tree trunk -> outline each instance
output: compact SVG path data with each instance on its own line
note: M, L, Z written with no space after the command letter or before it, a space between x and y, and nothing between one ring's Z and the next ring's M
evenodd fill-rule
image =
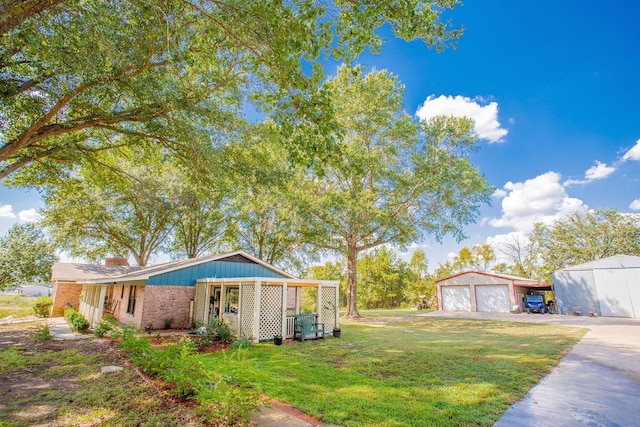
M348 249L347 262L348 289L347 296L347 309L346 318L357 318L361 317L358 311L357 304L357 252L355 246L350 245Z

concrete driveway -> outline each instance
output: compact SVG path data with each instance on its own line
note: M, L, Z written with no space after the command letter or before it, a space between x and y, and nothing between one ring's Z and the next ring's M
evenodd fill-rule
M589 332L573 348L554 370L537 385L533 387L525 398L511 407L495 425L500 426L538 426L542 425L561 426L640 426L640 319L555 315L470 312L447 312L437 311L424 316L488 319L495 320L554 324L589 328Z

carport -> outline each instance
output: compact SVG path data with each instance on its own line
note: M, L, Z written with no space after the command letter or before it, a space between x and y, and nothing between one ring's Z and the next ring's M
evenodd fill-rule
M533 290L550 289L551 285L539 284L536 280L492 272L466 271L437 281L438 309L446 311L469 311L492 312L509 312L514 305L521 305L523 297L526 293Z

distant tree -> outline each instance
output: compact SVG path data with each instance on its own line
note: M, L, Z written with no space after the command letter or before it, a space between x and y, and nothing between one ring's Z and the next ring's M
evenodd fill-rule
M409 304L413 305L424 299L428 299L435 294L435 283L433 279L428 273L428 264L425 252L418 248L413 254L411 259L408 264L405 278L406 282L404 301Z
M182 179L175 183L174 204L172 208L175 214L173 222L173 232L169 243L168 250L172 257L177 259L194 258L224 250L229 248L228 243L225 239L228 225L228 219L225 209L228 202L226 197L224 184L214 178L205 178L191 177L188 172L183 171L177 175Z
M441 117L418 125L402 109L403 88L394 76L385 71L373 71L366 75L360 66L353 68L344 66L339 69L336 77L327 83L342 136L339 142L342 151L324 164L322 171L308 186L308 198L300 207L309 214L309 223L316 226L317 246L347 257L348 291L347 317L358 317L357 259L359 254L387 243L403 246L427 234L433 234L438 239L446 233L460 239L463 235L462 226L474 220L480 205L489 199L490 189L482 175L469 161L468 156L475 148L477 139L472 133L473 124L471 120L452 117Z
M229 223L227 237L230 245L240 248L269 263L291 271L302 273L310 262L318 260L318 251L312 248L313 239L308 232L308 227L299 209L298 202L304 183L308 178L305 168L290 161L287 155L287 147L281 135L281 127L270 120L254 125L245 135L243 139L229 143L224 150L224 167L227 183L226 188L228 199L226 212Z
M336 280L340 282L339 295L339 305L342 307L346 306L346 266L344 261L337 260L339 261L328 261L324 264L316 265L308 267L304 277L309 279L324 280Z
M640 256L640 216L632 214L622 214L613 209L599 209L584 213L576 212L549 225L539 223L535 225L531 238L535 254L540 256L549 273L559 269L578 264L620 254Z
M457 271L473 270L482 271L489 271L496 259L494 250L489 244L476 244L470 247L463 247L458 254L453 260L454 269Z
M67 177L47 186L44 195L43 224L49 229L57 245L72 255L92 260L100 260L110 253L127 258L132 255L140 266L146 266L150 257L160 251L172 232L176 215L177 195L175 181L175 170L170 163L165 163L162 151L157 149L144 150L130 146L118 150L100 153L100 165L90 161Z
M9 286L20 283L36 281L49 282L51 275L51 267L57 260L54 247L45 236L39 224L35 223L13 225L4 236L0 237L0 289L4 289Z
M358 281L360 289L361 304L368 308L394 308L398 307L403 303L406 285L407 283L405 278L407 270L407 264L399 259L394 251L384 246L370 252L363 254L358 261Z

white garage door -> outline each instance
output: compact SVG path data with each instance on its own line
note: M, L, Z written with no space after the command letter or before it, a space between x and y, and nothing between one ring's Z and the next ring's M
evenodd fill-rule
M444 286L441 288L442 294L442 306L444 311L471 311L471 303L469 286Z
M478 285L475 287L476 293L477 311L492 312L508 312L510 308L510 302L508 292L508 285Z

